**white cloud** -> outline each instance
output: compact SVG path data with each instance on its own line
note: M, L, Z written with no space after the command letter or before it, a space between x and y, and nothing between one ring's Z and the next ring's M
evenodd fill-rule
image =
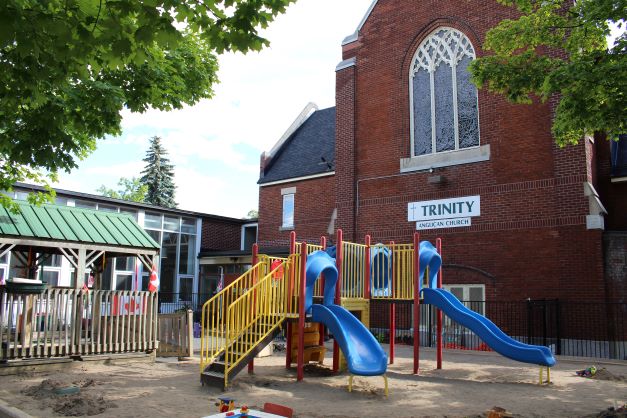
M313 101L321 107L334 106L335 90L335 66L341 59L341 41L346 36L352 34L372 0L301 0L293 5L263 33L272 46L258 53L224 55L220 57L220 84L216 85L214 98L180 110L170 112L148 111L143 114L123 113L123 136L110 139L71 177L61 176L71 190L93 192L101 183L113 187L120 177L143 165L141 158L148 146L148 138L154 135L162 137L176 170L177 198L181 208L242 218L249 210L257 207L258 191L257 187L259 154L273 146L308 102Z

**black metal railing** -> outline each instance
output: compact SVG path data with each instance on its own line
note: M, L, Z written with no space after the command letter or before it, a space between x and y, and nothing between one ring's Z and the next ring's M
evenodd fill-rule
M532 300L511 302L501 301L463 301L467 307L487 317L511 337L524 343L548 346L558 355L579 356L627 360L627 303L604 303L555 300ZM200 322L202 307L214 294L205 294L159 293L159 313L169 313L190 309L194 312L194 322ZM444 314L443 319L443 340L445 348L469 350L490 350L479 337L468 329L450 320ZM370 327L373 334L380 342L389 343L390 315L391 301L379 300L371 300L370 305ZM400 301L395 303L395 342L403 344L413 344L413 301ZM430 305L421 305L420 342L421 346L434 347L436 342L436 309Z
M518 302L497 302L463 301L467 307L486 316L507 334L524 343L548 346L558 355L563 355L618 359L627 359L627 303L600 303L551 300L529 300ZM443 343L445 348L469 350L490 350L479 337L468 329L450 320L444 314L443 319ZM412 301L395 303L395 342L400 343L413 344ZM389 343L390 315L390 301L371 301L371 331L382 342ZM422 346L434 347L436 342L436 309L430 305L421 305L420 342Z

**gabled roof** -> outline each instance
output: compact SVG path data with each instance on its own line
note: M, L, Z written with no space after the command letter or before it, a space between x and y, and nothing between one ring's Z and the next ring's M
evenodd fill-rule
M283 180L305 177L333 172L335 168L335 121L336 109L333 107L313 112L300 126L297 130L290 135L272 155L266 165L258 184L265 184Z
M0 238L12 238L65 242L94 245L158 250L159 246L135 221L132 217L128 215L63 206L47 205L36 206L23 202L17 202L20 212L16 214L0 206Z

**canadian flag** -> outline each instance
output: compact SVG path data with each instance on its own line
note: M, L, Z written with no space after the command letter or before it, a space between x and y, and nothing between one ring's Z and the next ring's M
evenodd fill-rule
M152 269L150 276L148 290L151 292L157 292L160 283L159 280L157 273L157 269L156 265L153 264Z

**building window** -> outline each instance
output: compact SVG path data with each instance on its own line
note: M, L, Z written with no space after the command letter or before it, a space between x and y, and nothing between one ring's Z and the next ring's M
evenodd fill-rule
M618 141L611 141L610 148L611 146L611 175L614 177L627 177L627 134L622 134L624 135L619 135Z
M475 57L475 51L469 39L460 31L450 28L440 28L424 40L418 49L412 62L410 73L410 89L412 156L426 155L475 147L479 146L478 96L476 86L471 82L468 66Z
M485 286L476 284L470 285L459 285L451 284L449 285L443 285L443 287L454 295L458 299L463 302L466 307L482 315L485 315Z
M4 285L6 281L8 271L9 267L8 264L9 252L1 257L0 258L0 285Z
M282 228L294 228L294 194L292 193L290 194L284 194L283 197L282 225Z

